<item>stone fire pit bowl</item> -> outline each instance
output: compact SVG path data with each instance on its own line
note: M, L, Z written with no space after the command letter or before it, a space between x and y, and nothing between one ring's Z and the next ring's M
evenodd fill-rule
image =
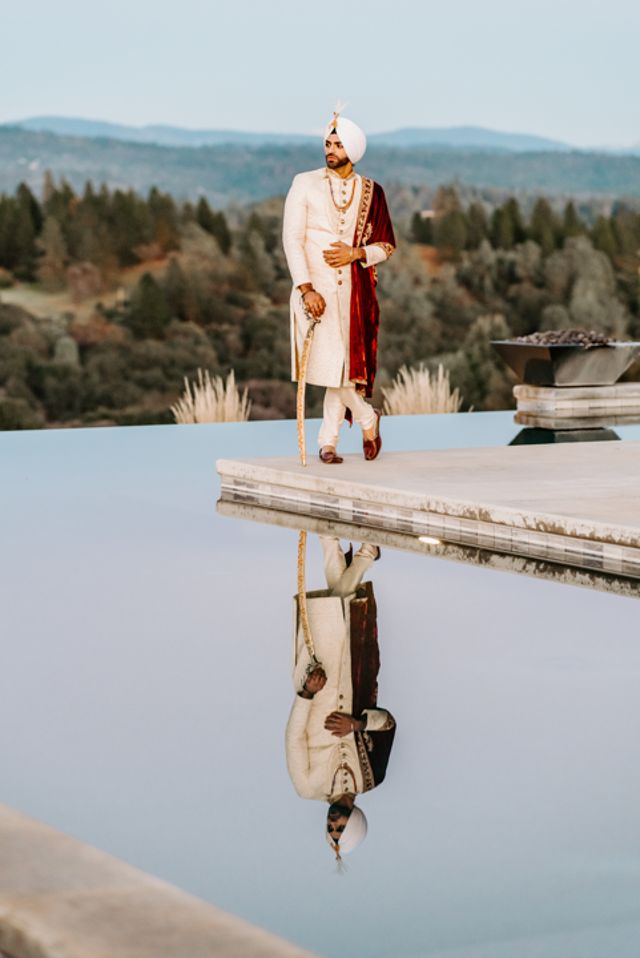
M538 386L594 386L615 384L618 380L640 354L640 342L613 342L607 345L587 346L581 345L543 345L517 342L512 340L491 341L494 347L523 383Z

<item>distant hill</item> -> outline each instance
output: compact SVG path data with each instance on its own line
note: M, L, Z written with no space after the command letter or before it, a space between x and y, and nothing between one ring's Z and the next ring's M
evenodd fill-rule
M0 191L12 192L20 181L25 181L39 194L45 170L50 169L56 178L63 176L79 191L90 178L96 186L105 181L110 187L132 188L145 193L153 184L181 199L206 195L217 208L285 194L294 173L323 165L322 145L314 138L302 143L236 144L182 147L130 142L108 137L81 137L34 131L0 125ZM640 196L640 157L578 151L492 152L486 149L436 146L393 147L373 141L359 169L412 200L406 189L433 189L440 184L456 182L465 185L507 191L583 196Z
M385 133L372 134L368 140L372 144L403 148L434 146L469 149L473 148L500 151L506 150L515 152L548 151L569 151L575 148L565 143L534 135L495 131L478 127L465 126L445 128L407 128Z
M258 133L230 130L194 130L164 125L151 125L139 127L89 119L49 116L32 117L6 124L0 124L0 128L10 126L38 132L49 132L68 136L94 138L106 138L132 142L170 146L191 147L226 144L253 145L262 145L272 143L301 143L311 141L316 138L303 135L268 133Z
M151 125L139 127L89 119L49 116L24 118L11 124L28 130L53 132L62 135L89 137L104 137L132 142L153 143L160 145L193 147L224 144L263 145L278 143L312 143L316 138L312 136L266 132L262 133L218 129L194 130L166 125ZM471 148L518 151L556 151L573 149L569 144L534 135L496 131L474 126L444 128L408 128L369 135L369 142L373 144L402 148L426 146L441 146L453 148Z

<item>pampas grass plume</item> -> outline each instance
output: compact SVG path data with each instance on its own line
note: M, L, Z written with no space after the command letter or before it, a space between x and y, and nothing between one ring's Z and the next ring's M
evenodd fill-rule
M386 415L400 415L453 413L460 411L463 401L457 388L452 391L448 372L441 363L435 372L430 372L422 363L416 368L401 367L391 387L382 390L384 398L383 410Z
M197 382L191 384L185 376L185 390L181 398L171 407L176 423L182 424L195 423L235 422L248 420L251 405L246 388L241 396L236 385L234 371L229 372L225 382L221 376L211 377L210 372L198 368Z

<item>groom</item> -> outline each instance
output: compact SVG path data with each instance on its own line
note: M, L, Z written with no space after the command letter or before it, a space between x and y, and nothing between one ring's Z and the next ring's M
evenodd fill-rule
M383 190L380 185L356 172L354 166L366 152L366 138L361 128L335 112L324 133L325 167L296 175L286 199L283 226L283 245L293 284L291 305L292 379L297 382L302 346L311 315L319 320L310 352L306 382L326 387L319 443L321 461L332 465L343 462L337 451L340 426L344 418L355 419L362 428L364 459L375 460L381 448L379 413L365 399L371 398L376 370L379 314L376 292L376 267L394 253L395 239Z

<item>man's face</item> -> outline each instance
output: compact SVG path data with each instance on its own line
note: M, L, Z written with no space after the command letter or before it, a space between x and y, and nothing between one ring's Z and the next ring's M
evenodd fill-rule
M329 809L327 815L327 829L329 837L335 842L339 842L348 822L351 809L337 804L332 804Z
M331 169L336 169L345 166L350 162L345 150L337 134L330 134L325 141L324 147L325 151L326 165Z

